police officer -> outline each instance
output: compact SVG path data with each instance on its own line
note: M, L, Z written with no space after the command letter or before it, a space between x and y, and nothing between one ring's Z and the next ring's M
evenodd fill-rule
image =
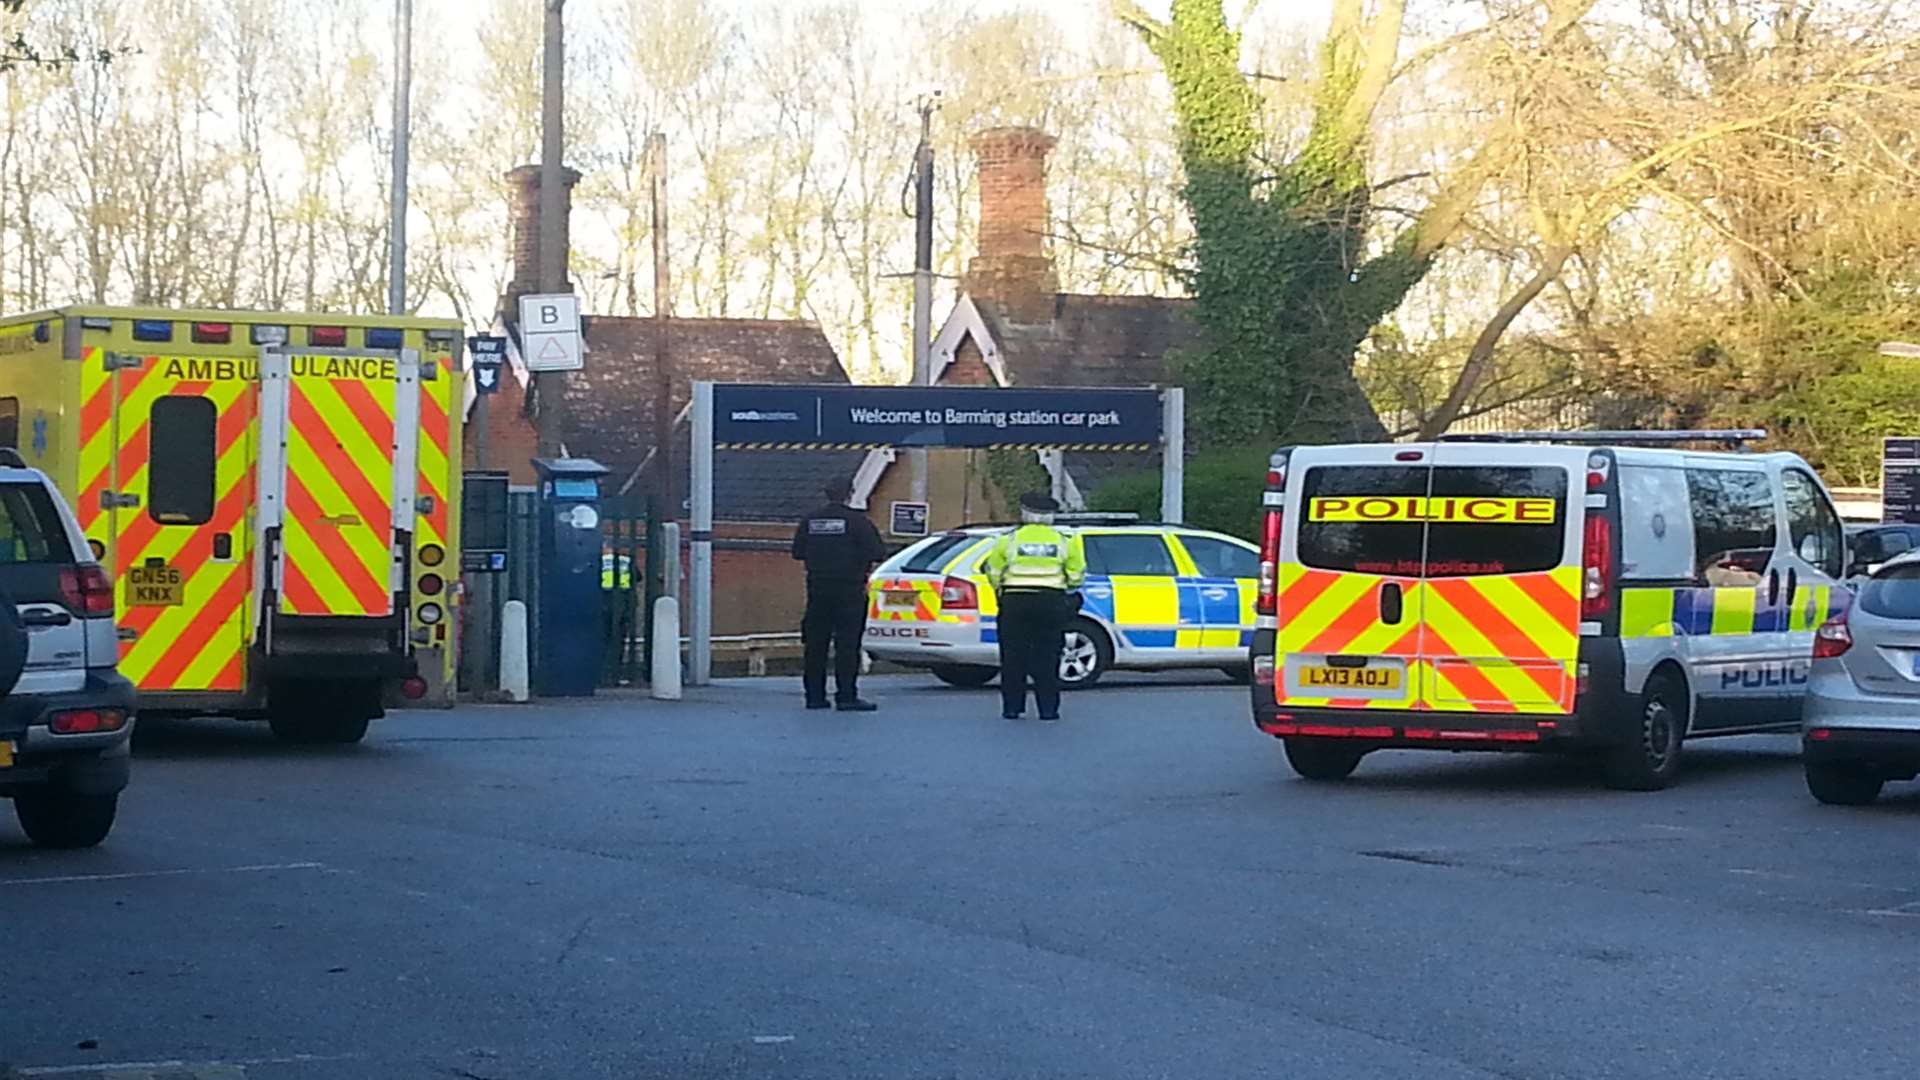
M986 573L999 599L998 633L1004 718L1017 721L1024 713L1029 678L1041 721L1059 720L1060 685L1059 668L1066 624L1073 611L1071 591L1080 588L1086 568L1082 539L1053 527L1058 502L1045 494L1029 493L1020 499L1022 525L999 538L987 557Z
M793 558L806 562L807 601L802 628L804 651L803 675L807 709L830 708L826 692L827 659L830 644L835 655L835 696L831 706L842 711L871 712L877 706L858 697L857 688L867 604L867 581L873 566L886 556L886 547L878 531L864 513L850 508L851 483L838 479L823 489L828 503L807 515L799 524L792 542Z

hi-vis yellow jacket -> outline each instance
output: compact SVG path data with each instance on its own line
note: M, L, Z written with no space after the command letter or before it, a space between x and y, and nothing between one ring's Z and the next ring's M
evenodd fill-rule
M1080 587L1086 572L1084 545L1080 537L1043 524L1026 524L1002 536L994 545L985 562L986 575L997 593L1012 589L1038 589L1065 590Z

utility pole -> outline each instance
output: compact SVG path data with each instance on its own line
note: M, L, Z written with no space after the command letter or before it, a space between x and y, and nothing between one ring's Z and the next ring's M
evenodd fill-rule
M651 421L654 434L654 473L647 505L647 559L644 595L645 663L649 679L654 668L655 650L663 644L655 641L652 613L659 598L672 592L667 582L676 579L679 562L676 489L674 463L674 376L670 336L671 301L668 250L668 199L667 144L665 134L656 130L649 136L647 148L651 188L651 226L654 262L654 406Z
M921 132L914 165L916 243L913 283L913 386L930 386L932 381L930 350L931 334L934 157L931 139L932 115L939 105L940 91L932 90L921 93L918 102ZM911 473L911 499L918 502L928 502L928 451L922 447L908 450Z
M543 82L542 152L539 197L539 286L542 294L570 291L567 276L564 151L564 0L545 0ZM539 451L543 458L560 456L565 404L566 372L541 372L534 374Z
M674 487L673 452L673 428L676 412L673 401L675 380L670 343L671 302L668 239L668 177L667 142L664 133L655 131L648 139L649 168L651 175L651 224L654 264L654 337L656 380L653 422L656 442L655 453L656 482L653 488L668 502L664 508L669 520L677 520L677 509L671 497Z
M406 305L407 224L410 119L412 0L396 0L395 56L396 60L393 125L390 240L389 293L388 309L390 314L404 314Z

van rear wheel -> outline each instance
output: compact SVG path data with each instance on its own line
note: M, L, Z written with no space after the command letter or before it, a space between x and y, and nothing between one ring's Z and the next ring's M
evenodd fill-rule
M370 720L382 714L378 681L328 686L315 682L304 681L275 687L271 695L268 714L270 728L280 740L297 745L349 745L361 742L367 733Z
M1688 701L1684 685L1672 675L1662 673L1651 678L1643 694L1640 716L1627 742L1608 751L1603 762L1603 774L1606 785L1616 790L1655 791L1666 788L1678 773L1687 720Z
M1343 741L1314 738L1293 737L1284 739L1284 750L1289 763L1297 774L1308 780L1327 782L1342 780L1350 776L1367 752L1367 748L1354 746Z

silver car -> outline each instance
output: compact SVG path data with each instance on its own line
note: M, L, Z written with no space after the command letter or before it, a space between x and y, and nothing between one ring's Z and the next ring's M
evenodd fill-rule
M1821 627L1817 633L1804 716L1803 757L1808 787L1818 801L1842 806L1873 803L1888 780L1911 780L1920 774L1920 550L1888 561L1858 585L1858 594L1850 609Z

